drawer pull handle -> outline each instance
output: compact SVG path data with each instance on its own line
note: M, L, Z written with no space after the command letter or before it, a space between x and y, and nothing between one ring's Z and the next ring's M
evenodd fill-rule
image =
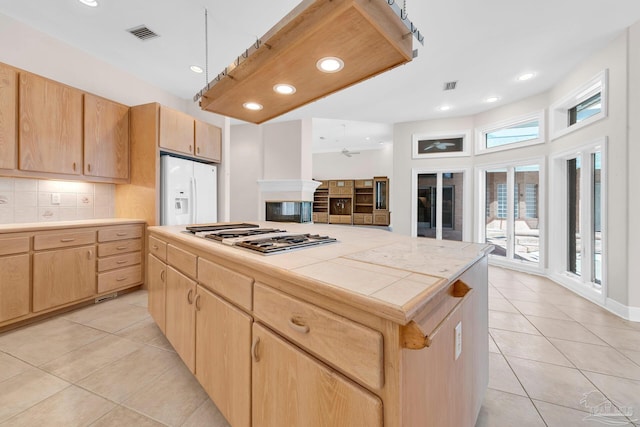
M160 248L158 246L154 244L152 247L153 250L157 250Z
M116 236L120 237L127 236L128 233L126 232L119 232L115 234L117 235Z
M65 243L72 242L76 240L73 238L64 238L59 240L61 241L59 242Z
M115 263L119 264L123 264L127 262L126 260L120 260Z
M192 296L193 292L193 289L189 289L189 290L187 294L187 300L190 305L193 304L193 300Z
M260 358L258 352L258 348L260 340L260 338L259 337L255 337L253 341L251 349L251 353L255 362L259 362L260 360Z
M464 302L471 293L472 289L459 279L452 287L451 296L459 299L454 306L449 312L436 326L430 334L424 334L417 323L415 321L411 321L406 325L402 327L402 344L404 348L411 349L421 349L431 346L435 337L439 333L442 328Z
M126 280L127 278L127 276L123 277L121 277L116 279L116 281L120 282Z
M165 270L162 270L160 276L160 277L163 283L165 280Z
M119 250L123 250L127 248L127 245L123 245L125 246L119 246L115 249Z
M200 294L196 294L195 301L195 307L196 311L200 311L200 307L199 303L201 295Z
M310 329L310 327L304 323L301 319L295 317L291 317L289 320L289 326L294 330L300 333L305 334L309 333Z

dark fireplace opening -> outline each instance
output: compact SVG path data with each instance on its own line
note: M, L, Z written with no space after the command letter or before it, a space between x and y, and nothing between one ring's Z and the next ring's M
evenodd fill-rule
M312 222L312 201L266 201L266 221L306 223Z

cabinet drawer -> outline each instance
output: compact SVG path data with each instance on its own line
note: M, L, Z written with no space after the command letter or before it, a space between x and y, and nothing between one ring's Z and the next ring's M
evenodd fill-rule
M154 237L150 236L149 238L148 247L149 253L154 255L161 260L166 261L167 257L167 243L158 239Z
M195 255L171 245L167 245L167 258L169 264L194 279L197 277L197 258Z
M34 238L34 250L41 250L55 248L60 248L74 246L85 245L95 243L96 239L96 234L95 230L78 231L65 233L45 234L37 234Z
M28 235L22 237L0 238L0 255L6 255L23 253L28 252L30 248L29 244L30 244Z
M121 255L118 255L106 258L102 258L98 259L98 270L99 272L140 264L141 260L141 252L134 252Z
M252 310L252 292L254 279L226 268L204 259L198 258L198 269L197 276L199 282L209 289L219 294L230 301L248 310Z
M365 384L378 389L384 385L383 364L383 338L381 333L325 310L258 283L254 286L254 315L275 330L349 376Z
M117 240L122 240L138 238L142 236L143 229L141 225L126 225L128 226L111 227L107 228L103 228L98 231L98 242L105 242Z
M98 293L106 292L111 290L118 289L131 285L135 285L141 282L142 272L140 264L133 266L98 274Z
M104 257L119 254L133 252L141 250L141 239L132 239L134 240L117 241L106 243L99 244L98 249L98 253L99 257Z

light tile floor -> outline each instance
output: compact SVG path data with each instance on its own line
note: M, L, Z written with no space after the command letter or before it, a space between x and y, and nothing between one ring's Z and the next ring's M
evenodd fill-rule
M81 309L16 330L0 334L0 426L196 426L220 427L229 426L197 382L184 366L148 314L146 292L138 291L101 304ZM489 276L490 376L489 387L476 427L546 426L550 427L602 426L617 420L620 425L637 425L640 418L640 324L623 320L544 278L492 267ZM614 416L594 415L597 408L605 408L610 401L613 405L606 411ZM633 412L629 419L619 414Z

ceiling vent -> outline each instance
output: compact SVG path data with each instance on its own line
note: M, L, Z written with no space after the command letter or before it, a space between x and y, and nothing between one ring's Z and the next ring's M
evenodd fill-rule
M442 90L446 91L455 90L457 85L457 81L451 81L449 82L445 82L444 85L444 89Z
M158 37L159 35L147 27L143 25L126 30L139 39L144 41L153 38Z

